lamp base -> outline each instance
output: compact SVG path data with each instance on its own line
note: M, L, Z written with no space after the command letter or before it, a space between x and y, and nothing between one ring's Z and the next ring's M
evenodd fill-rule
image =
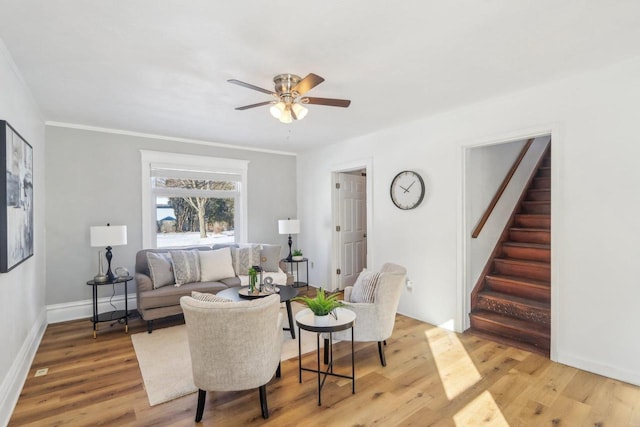
M108 277L106 275L102 274L97 274L99 275L94 276L94 282L97 283L105 283L108 281Z
M289 262L293 261L292 260L292 238L291 234L289 234L288 239L289 253L286 259Z

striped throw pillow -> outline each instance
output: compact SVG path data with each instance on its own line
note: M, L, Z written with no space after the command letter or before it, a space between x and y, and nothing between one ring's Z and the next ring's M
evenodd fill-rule
M181 250L177 251L170 251L172 262L173 270L175 277L175 286L177 287L183 284L196 282L200 281L200 264L198 250Z
M379 272L366 271L362 271L358 277L354 285L350 298L350 302L359 303L373 303L375 298L375 292L380 274Z
M216 295L208 293L203 293L195 291L192 291L191 296L193 298L200 301L211 302L232 302L231 300L226 298L220 297Z

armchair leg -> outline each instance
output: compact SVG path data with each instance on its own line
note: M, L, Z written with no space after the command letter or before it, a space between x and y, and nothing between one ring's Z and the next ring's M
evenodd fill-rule
M206 393L206 390L199 389L198 396L197 410L196 413L195 422L200 422L202 419L204 409Z
M153 322L154 321L151 320L147 321L147 329L149 334L152 333L153 327Z
M266 384L259 387L260 402L261 406L262 416L264 419L268 419L269 415L268 410L267 401Z
M276 378L280 378L281 376L281 363L279 363L276 371Z
M383 342L379 341L378 342L378 347L380 359L381 363L383 367L386 367L386 363L383 345L382 346Z

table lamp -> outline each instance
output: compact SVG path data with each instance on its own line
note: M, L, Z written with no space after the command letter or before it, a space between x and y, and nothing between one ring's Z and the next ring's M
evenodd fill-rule
M127 245L127 227L122 225L120 226L111 226L108 223L107 226L94 226L90 227L90 239L92 247L106 247L106 252L105 256L108 263L108 269L106 275L102 275L102 265L100 261L99 265L99 270L98 275L93 279L97 282L110 282L115 281L116 277L111 270L112 246Z
M296 219L292 219L288 218L287 220L279 220L278 222L279 230L279 234L289 234L288 238L289 254L286 260L290 262L292 261L292 239L291 234L299 234L300 230L300 221Z

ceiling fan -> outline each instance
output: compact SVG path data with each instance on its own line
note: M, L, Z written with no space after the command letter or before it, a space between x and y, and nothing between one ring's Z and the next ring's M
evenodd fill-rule
M274 77L274 81L275 87L274 91L261 88L251 84L234 79L229 79L228 82L271 95L275 98L272 100L234 108L237 110L243 110L268 105L272 105L270 109L272 116L284 123L290 123L294 120L301 120L307 115L308 109L303 105L308 104L322 105L347 108L351 102L350 100L327 98L308 97L303 95L310 90L324 81L324 78L310 72L303 80L298 75L288 74L280 74Z

